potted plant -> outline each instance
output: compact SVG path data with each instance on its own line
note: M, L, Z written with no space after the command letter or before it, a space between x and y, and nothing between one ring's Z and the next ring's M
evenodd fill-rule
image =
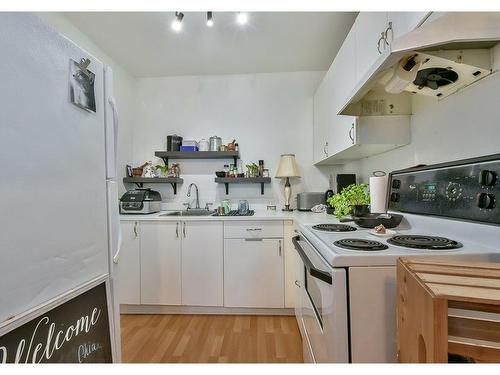
M158 169L160 173L160 177L168 177L169 171L169 167L166 165L156 165L155 167L157 171Z
M342 192L334 195L327 200L327 203L334 208L334 213L337 218L341 218L348 215L357 216L362 216L370 211L369 210L368 206L370 202L370 196L368 190L368 184L352 184L342 190Z

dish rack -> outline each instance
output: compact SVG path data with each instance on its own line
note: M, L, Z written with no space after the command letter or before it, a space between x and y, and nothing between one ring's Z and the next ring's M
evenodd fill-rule
M238 210L232 210L227 213L228 214L220 215L218 214L213 216L253 216L254 214L254 210L250 210L243 214L240 214Z

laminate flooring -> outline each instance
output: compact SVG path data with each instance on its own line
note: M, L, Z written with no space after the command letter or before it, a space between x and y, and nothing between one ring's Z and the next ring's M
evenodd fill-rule
M215 363L219 362L240 363L297 363L303 361L301 336L294 316L260 316L238 315L162 315L121 315L122 361L128 363Z

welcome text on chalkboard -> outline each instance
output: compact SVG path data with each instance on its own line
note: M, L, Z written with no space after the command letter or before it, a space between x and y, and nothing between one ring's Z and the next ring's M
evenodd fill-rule
M112 362L112 356L109 321L106 294L106 287L105 282L60 305L0 337L0 363L101 363Z

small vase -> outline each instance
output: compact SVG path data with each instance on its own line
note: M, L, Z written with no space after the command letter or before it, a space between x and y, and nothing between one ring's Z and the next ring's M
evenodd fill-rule
M370 213L369 206L370 205L355 205L353 206L352 207L352 216L355 217L361 217L366 215Z

